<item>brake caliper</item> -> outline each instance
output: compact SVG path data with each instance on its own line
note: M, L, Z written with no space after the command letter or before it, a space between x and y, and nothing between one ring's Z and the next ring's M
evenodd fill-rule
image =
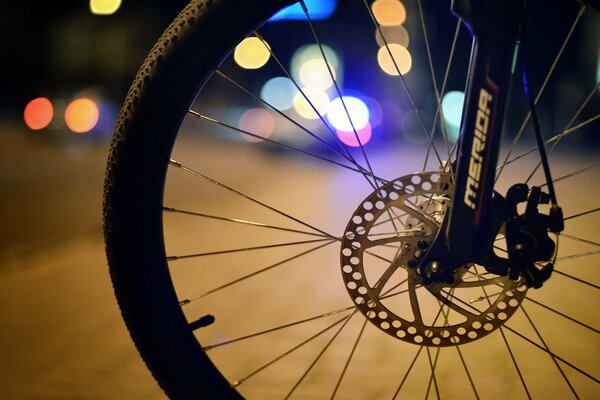
M509 259L509 278L516 280L523 275L527 287L539 288L552 275L554 264L552 260L556 246L554 241L549 236L549 232L558 233L564 229L563 215L560 207L553 205L548 215L541 213L538 209L539 204L548 204L550 200L549 195L545 193L538 187L529 187L525 184L516 184L509 189L505 199L505 214L506 240ZM520 215L516 207L520 203L526 203L525 211Z

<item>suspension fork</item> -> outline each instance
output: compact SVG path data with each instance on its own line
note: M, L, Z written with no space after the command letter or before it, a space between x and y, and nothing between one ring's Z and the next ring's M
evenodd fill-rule
M458 150L456 169L455 191L445 234L446 246L454 257L464 260L474 260L480 252L484 241L489 235L493 190L499 150L500 140L506 109L510 80L514 67L517 45L522 27L526 20L526 0L452 0L452 11L465 22L473 36L473 45L470 61Z

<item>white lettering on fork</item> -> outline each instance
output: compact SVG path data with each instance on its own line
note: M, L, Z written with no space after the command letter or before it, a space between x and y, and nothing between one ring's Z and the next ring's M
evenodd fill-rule
M483 160L483 153L486 147L486 143L489 125L491 108L490 104L493 99L492 95L486 90L482 88L480 92L478 104L478 109L475 122L475 126L471 150L466 188L464 196L464 203L475 211L477 207L477 201L480 195L479 191L481 179L481 172Z

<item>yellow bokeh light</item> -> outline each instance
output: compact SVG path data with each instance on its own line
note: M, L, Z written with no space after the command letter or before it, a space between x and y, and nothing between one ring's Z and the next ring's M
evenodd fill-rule
M375 38L377 43L380 47L385 45L386 43L389 44L394 43L399 44L407 48L409 47L409 35L406 29L402 26L381 26L375 30Z
M412 64L412 58L408 50L400 44L393 43L386 46L381 47L378 52L377 57L380 68L387 74L398 76L398 71L403 75L410 71Z
M294 98L294 108L299 115L307 119L317 119L321 115L325 115L329 107L330 101L329 97L323 89L315 87L310 87L304 88L302 90L306 98L299 91ZM314 111L313 106L317 110L318 114Z
M300 80L305 87L317 87L322 89L326 89L333 85L332 74L335 80L335 72L330 63L331 74L325 61L319 58L308 59L300 68L299 73Z
M387 26L395 26L403 24L406 18L406 9L400 0L376 0L371 7L374 17L380 25Z
M238 44L234 52L234 59L239 66L246 69L256 69L260 68L266 64L270 57L269 49L266 44L257 37L248 37Z
M92 13L98 15L109 15L113 14L118 10L121 5L122 0L90 0L89 6Z
M86 98L79 98L72 101L67 107L65 111L65 121L68 128L76 133L84 133L89 131L95 127L99 118L99 112L98 107L93 100Z

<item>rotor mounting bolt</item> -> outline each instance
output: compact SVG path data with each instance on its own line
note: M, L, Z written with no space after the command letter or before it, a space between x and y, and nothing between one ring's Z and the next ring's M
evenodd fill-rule
M428 247L428 243L424 240L419 240L421 241L418 241L417 245L419 249L423 249L422 250L427 248Z
M408 267L412 269L415 269L418 265L418 264L417 260L413 259L410 259L407 263Z

